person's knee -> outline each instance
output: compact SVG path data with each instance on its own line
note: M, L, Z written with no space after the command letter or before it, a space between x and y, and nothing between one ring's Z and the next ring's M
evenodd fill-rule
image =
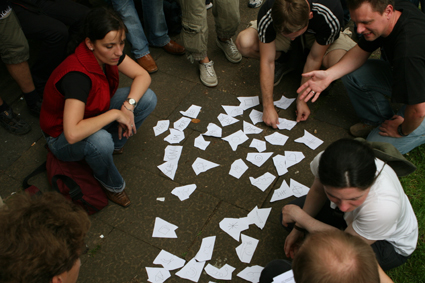
M239 33L235 42L237 48L242 55L242 56L247 57L251 57L253 52L257 52L259 51L255 49L258 44L258 37L253 34L257 32L253 28L251 32L250 28L249 28Z
M87 138L86 142L87 142L86 150L85 154L87 155L94 154L99 154L103 156L113 155L112 154L114 149L114 143L111 134L107 132L108 131L102 129L93 134Z

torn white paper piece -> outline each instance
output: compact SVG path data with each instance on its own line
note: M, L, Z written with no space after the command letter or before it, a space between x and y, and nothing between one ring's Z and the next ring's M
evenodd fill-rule
M165 201L165 197L159 197L155 200L163 202Z
M166 281L171 275L169 271L164 268L156 267L145 267L146 270L148 275L148 281L154 283L162 283Z
M194 142L194 146L201 149L201 150L205 150L208 146L210 143L210 141L206 141L201 133L197 138L195 138Z
M310 189L310 188L292 179L290 179L290 189L291 189L294 196L299 198L307 194Z
M247 281L254 283L258 283L260 278L261 273L264 268L260 266L256 265L255 266L247 267L237 274L237 276Z
M278 129L283 130L281 129L291 130L297 123L298 122L282 118L278 118L279 123L278 125Z
M283 181L280 188L275 190L271 199L270 202L273 202L281 200L289 197L293 195L292 192L287 184L285 180L283 180Z
M303 153L302 152L294 151L285 151L286 165L287 169L288 168L298 163L304 159L305 157Z
M294 278L293 271L292 269L288 271L273 278L273 279L272 283L296 283Z
M230 175L238 179L244 174L249 167L248 167L242 159L236 159L232 164L230 169L229 174Z
M251 97L237 97L237 99L241 102L240 105L243 109L244 110L246 110L252 107L259 105L259 96L253 96Z
M157 136L163 133L168 130L170 123L170 121L168 120L162 120L158 121L156 126L153 127L155 135L156 136Z
M242 107L238 106L222 105L223 108L228 115L234 117L238 116L243 114L244 109Z
M238 146L248 140L248 138L244 133L242 130L238 130L238 131L226 137L222 138L223 140L227 141L230 145L233 151L236 151Z
M254 125L259 122L262 122L263 113L257 110L253 109L249 115L249 116L251 120Z
M318 147L324 142L308 132L309 131L304 130L304 136L301 137L293 141L300 143L303 143L309 147L314 150Z
M217 137L221 138L222 134L222 129L217 125L213 123L209 123L207 127L207 132L202 135L206 136L210 136Z
M170 270L174 270L183 267L186 261L162 249L153 262L153 264L157 264L162 265L165 269Z
M198 282L203 269L204 268L205 262L197 262L193 257L181 270L175 273L178 276L182 278L190 280L194 282Z
M217 118L220 122L223 127L233 124L239 121L240 120L236 119L229 115L221 113L222 114L219 114Z
M243 132L246 134L258 134L262 132L264 130L262 129L257 127L245 121L243 121Z
M187 127L190 124L191 120L190 118L185 117L181 117L180 119L173 123L174 129L178 130L183 132Z
M273 134L266 136L265 135L265 140L269 142L270 144L275 145L283 146L285 144L289 137L285 135L275 132Z
M252 211L248 213L247 217L250 224L254 224L261 229L263 229L265 225L271 211L271 208L264 208L260 209L256 206Z
M174 161L178 162L178 161L180 158L183 146L177 146L169 145L165 148L164 159L162 160L167 161Z
M257 178L249 177L251 184L255 186L264 192L268 187L272 184L276 177L270 173L268 172Z
M177 170L178 166L178 163L175 161L167 161L162 164L158 166L157 166L163 174L170 178L170 179L174 180L175 174Z
M185 111L180 111L181 114L188 117L193 118L197 118L198 115L202 107L196 105L192 105Z
M246 160L250 162L258 167L260 167L270 158L273 153L274 152L265 152L261 153L248 153L247 156Z
M185 138L184 132L171 128L170 129L170 133L164 140L170 143L170 144L174 144L179 143Z
M189 184L191 185L187 185L174 188L171 192L171 193L176 196L181 200L179 201L183 201L189 198L191 194L195 191L196 187L197 187L196 184Z
M274 105L279 108L284 109L286 110L292 103L297 98L286 98L286 97L282 95L281 99L277 101L274 102Z
M155 221L154 228L152 237L161 238L177 238L177 233L176 235L175 231L179 227L166 221L156 216Z
M211 260L214 248L216 237L217 236L209 236L211 237L207 237L203 238L200 249L199 250L195 257L196 260L200 262L205 261Z
M266 150L266 142L261 140L256 139L254 138L251 143L249 147L257 148L258 152L262 152Z
M208 170L216 167L220 165L215 163L214 163L199 157L193 162L192 167L196 175L199 175L200 173L205 172Z
M248 220L246 216L242 218L225 218L219 223L219 227L233 238L238 241L239 241L239 237L241 232L249 228Z
M286 164L286 157L282 155L279 154L273 157L273 162L275 166L277 172L279 176L281 176L288 172Z
M241 233L241 241L242 243L237 247L236 248L236 252L240 260L245 263L250 263L250 262L257 247L259 240L256 239L245 235Z
M231 280L232 278L232 273L235 269L235 268L227 264L226 264L219 269L210 264L208 264L204 269L207 274L216 279L223 280Z

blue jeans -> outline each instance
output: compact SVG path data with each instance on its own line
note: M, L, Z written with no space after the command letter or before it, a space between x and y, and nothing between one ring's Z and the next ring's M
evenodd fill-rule
M403 154L407 153L418 146L425 143L425 120L412 133L405 137L397 138L391 137L387 137L379 135L379 125L386 120L391 119L394 114L388 99L392 93L392 83L393 81L391 67L387 61L375 59L368 59L364 65L355 71L343 77L342 80L347 91L353 106L357 114L364 123L377 126L367 137L367 141L373 141L386 142L392 144ZM398 110L397 115L404 117L405 105Z
M168 30L163 9L163 0L141 0L143 9L144 29L143 28L137 13L133 0L111 0L113 7L122 17L128 31L127 37L132 46L132 52L136 59L140 58L150 53L149 50L149 44L160 47L164 46L170 42L170 38L168 35ZM144 28L147 32L147 36L145 35Z
M122 192L125 187L125 182L115 165L113 159L113 153L114 149L119 149L123 147L127 140L126 138L118 139L118 122L113 122L86 138L74 144L69 144L65 137L64 133L55 138L51 137L46 137L47 144L52 153L60 160L65 161L78 161L84 159L92 169L95 177L105 188L112 192ZM154 110L157 100L155 93L149 88L139 102L134 112L136 129L138 129L149 114ZM130 88L119 88L111 100L110 109L120 109L123 103L129 94Z

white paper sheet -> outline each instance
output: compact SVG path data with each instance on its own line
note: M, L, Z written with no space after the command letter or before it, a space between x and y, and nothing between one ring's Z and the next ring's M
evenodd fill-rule
M251 120L254 125L259 122L262 122L263 113L257 110L253 109L249 115L249 116Z
M153 127L154 132L155 136L157 136L163 133L168 130L170 123L170 121L168 120L159 120L157 123L157 125Z
M271 208L264 208L260 209L256 206L251 212L249 212L247 216L249 224L254 224L261 229L263 229L266 223L268 218L271 211Z
M257 127L245 121L243 121L243 132L246 134L258 134L262 132L264 130L262 129Z
M298 198L303 196L307 194L310 189L310 188L292 179L290 179L290 188L294 196L298 197Z
M248 167L242 159L236 159L232 164L230 169L229 174L230 175L238 179L244 174L249 167Z
M304 136L301 137L293 141L300 143L303 143L309 147L314 150L318 147L324 142L308 132L309 131L304 130Z
M243 114L243 110L244 111L242 107L238 106L222 105L222 106L226 113L227 114L233 117L235 117Z
M231 280L232 278L232 273L235 269L235 268L227 264L226 264L219 269L210 264L209 264L205 267L204 271L205 270L207 274L216 279L223 280Z
M202 107L196 105L192 105L185 111L180 111L181 114L188 117L193 118L197 118L198 115Z
M245 235L241 233L241 241L242 243L237 247L236 248L236 252L240 260L245 263L250 263L251 260L257 247L259 240L256 239Z
M209 170L218 166L220 165L215 163L214 163L199 157L193 162L192 167L196 175L198 175L203 172L205 172Z
M195 138L194 142L194 146L201 149L202 150L206 150L206 149L210 143L210 141L206 141L201 133L197 138Z
M166 221L156 216L155 221L154 228L152 237L161 238L177 238L177 233L176 235L175 231L179 227Z
M207 237L203 238L201 245L201 246L195 257L196 260L200 262L205 261L211 260L214 248L216 237L217 236L209 236L211 237Z
M178 165L177 161L167 161L162 164L158 166L157 166L163 174L170 178L172 180L174 180L175 175L178 167Z
M174 270L183 267L186 261L162 249L153 262L153 264L157 264L162 265L165 269L170 270Z
M242 130L238 130L238 131L226 137L222 138L223 140L227 141L230 145L233 151L236 151L238 146L248 140L248 138L244 133Z
M278 122L279 120L278 129L283 130L281 129L291 130L297 123L298 122L282 118L280 118L279 117Z
M183 201L189 198L191 194L195 191L196 187L197 187L196 184L189 184L191 185L180 186L175 188L170 192L174 195L176 196L181 200L179 201Z
M171 144L176 144L181 142L185 137L184 132L171 128L170 129L170 134L166 137L163 139Z
M187 127L190 124L191 120L190 118L185 117L181 117L180 119L173 123L174 129L178 130L183 132Z
M221 138L222 136L222 129L217 125L213 123L209 123L207 127L207 132L202 135L206 136L210 136L217 137Z
M266 136L265 135L265 140L271 144L274 145L283 146L287 141L289 137L285 135L275 132L273 134Z
M304 159L305 157L303 153L302 152L294 151L285 151L286 163L286 167L288 168L298 163Z
M252 107L259 105L259 96L253 96L251 97L237 97L237 99L241 102L240 105L243 109L244 110L246 110Z
M275 190L271 199L270 202L273 202L288 198L289 197L293 195L292 191L290 189L285 180L284 179L280 187L280 188Z
M162 160L167 161L173 161L178 162L178 161L180 158L182 151L183 146L177 146L169 145L165 148L164 159Z
M255 186L264 192L273 182L276 177L270 173L268 172L257 178L249 177L251 184Z
M261 273L264 268L260 266L256 265L255 266L247 267L237 274L237 276L243 279L253 283L258 283L260 278Z
M294 277L293 272L294 271L290 270L288 271L273 278L273 279L272 283L296 283Z
M197 262L193 257L180 271L176 272L176 275L182 278L190 280L194 282L198 282L203 269L205 264L205 262Z
M277 101L274 102L274 105L279 108L284 109L286 110L293 102L297 98L286 98L286 97L282 95L281 99Z
M251 143L249 147L255 148L259 151L257 152L262 152L266 150L266 142L261 140L260 140L254 138Z
M169 271L164 268L156 267L145 267L146 270L148 275L148 281L154 283L162 283L166 281L171 275Z
M233 238L238 241L239 241L240 233L245 230L249 228L248 220L246 216L242 218L225 218L219 223L219 227Z
M239 121L239 120L234 118L231 116L226 114L220 113L217 118L223 127L233 124Z
M273 160L274 164L277 172L279 176L281 176L288 172L286 164L286 157L282 155L279 154L275 156L274 155Z
M250 162L258 167L260 167L272 156L273 152L264 152L262 153L248 153L246 159L246 160Z

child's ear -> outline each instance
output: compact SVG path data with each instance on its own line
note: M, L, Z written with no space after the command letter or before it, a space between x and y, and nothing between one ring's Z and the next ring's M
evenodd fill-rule
M309 15L309 20L313 18L313 14L310 10Z

